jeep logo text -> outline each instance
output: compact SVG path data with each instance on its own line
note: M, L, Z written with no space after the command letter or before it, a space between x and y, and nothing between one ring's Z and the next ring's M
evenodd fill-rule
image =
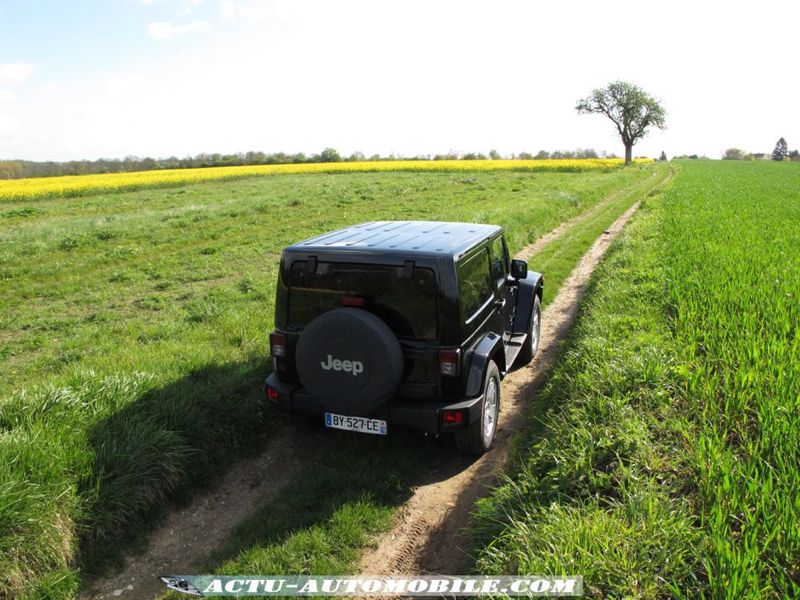
M324 361L320 363L322 368L326 370L343 371L347 373L351 373L355 376L363 372L363 363L359 361L355 361L334 359L329 353L327 357L327 362Z

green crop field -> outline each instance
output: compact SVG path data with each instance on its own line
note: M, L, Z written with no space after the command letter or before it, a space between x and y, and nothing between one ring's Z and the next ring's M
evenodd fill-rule
M480 505L475 533L477 573L535 573L582 575L588 594L640 597L798 597L800 591L800 343L797 333L800 308L800 170L795 163L681 162L674 182L663 195L648 200L596 273L578 320L517 446L520 454L504 485Z
M500 223L507 228L514 251L614 193L613 200L579 228L582 234L560 240L560 265L547 284L556 286L593 239L636 199L627 190L657 183L652 172L666 173L662 164L601 172L567 173L470 172L448 173L380 173L287 175L71 198L0 201L0 327L2 366L0 385L0 596L73 598L86 577L104 567L163 511L165 501L186 498L236 458L261 447L284 420L265 403L259 388L269 369L267 334L272 326L275 277L280 248L292 242L348 223L380 219L433 219ZM357 497L331 493L336 473L319 467L315 476L291 488L275 504L326 499L316 512L270 514L274 527L253 528L235 548L219 550L222 563L250 541L261 556L277 556L276 544L296 558L296 542L306 551L329 532L342 556L327 555L320 541L318 568L351 564L366 531L377 528L410 489L414 475L400 470L376 478L359 442L334 437L327 460L349 460ZM434 451L410 449L401 441L375 452L407 453ZM308 561L297 568L316 570Z

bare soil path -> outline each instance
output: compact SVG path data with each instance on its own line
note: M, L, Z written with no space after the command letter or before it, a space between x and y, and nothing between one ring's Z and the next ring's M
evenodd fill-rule
M263 504L278 494L297 474L310 455L309 432L299 435L293 427L279 431L260 455L236 463L211 492L197 497L186 507L170 512L149 538L145 554L128 556L121 572L97 580L81 597L85 599L105 600L117 598L141 600L154 597L167 589L157 580L160 575L190 574L198 572L213 551L230 536L237 525Z
M569 328L590 275L615 237L638 207L637 201L593 245L563 284L557 296L543 313L541 341L538 356L532 364L508 375L502 383L503 403L493 451L477 460L457 454L446 458L426 484L419 486L402 509L393 529L381 536L361 560L359 572L371 575L426 573L460 574L469 567L462 530L468 523L475 500L486 494L508 460L510 438L520 430L525 412L557 353L557 346ZM189 574L198 572L215 549L228 539L237 525L294 480L302 467L310 459L313 440L308 438L322 433L306 430L300 436L293 425L274 436L260 455L236 463L212 491L196 497L186 506L171 512L149 536L146 553L128 556L120 572L95 580L81 596L83 600L136 599L153 598L164 590L156 577L166 574ZM610 195L588 211L566 222L521 251L517 257L527 258L620 195L640 189L641 184Z
M587 210L562 223L557 227L543 235L532 243L521 250L515 257L526 260L538 252L553 241L559 238L566 232L577 224L590 218L601 210L610 203L624 194L632 194L648 186L652 183L652 179L658 177L658 172L654 170L651 177L631 187L618 190L608 195ZM665 182L658 184L662 186Z

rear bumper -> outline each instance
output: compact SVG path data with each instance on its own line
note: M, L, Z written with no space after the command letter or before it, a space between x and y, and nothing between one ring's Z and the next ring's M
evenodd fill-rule
M462 430L479 419L483 395L477 397L450 402L424 402L392 400L371 415L357 415L371 418L387 420L389 425L412 429L435 435L446 432ZM264 386L265 390L272 390L272 398L268 393L268 398L283 411L322 416L326 412L332 412L321 407L318 398L307 393L301 386L289 384L280 381L277 374L273 372L266 380ZM465 417L465 422L460 425L443 424L441 412L446 410L461 410Z

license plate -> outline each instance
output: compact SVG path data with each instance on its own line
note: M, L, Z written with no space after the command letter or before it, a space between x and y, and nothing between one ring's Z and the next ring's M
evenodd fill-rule
M381 435L387 435L387 422L384 420L372 419L360 417L347 416L330 413L325 413L325 424L327 427L351 431Z

